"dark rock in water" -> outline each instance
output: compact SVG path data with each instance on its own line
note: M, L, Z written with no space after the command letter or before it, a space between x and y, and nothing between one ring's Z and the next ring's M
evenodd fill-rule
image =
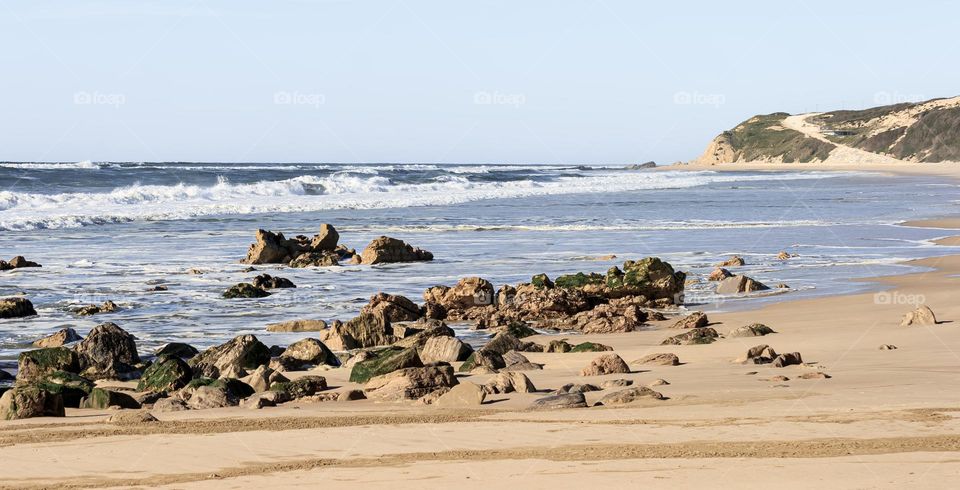
M382 263L410 262L419 261L429 261L434 259L433 254L427 251L412 246L401 240L384 236L380 236L372 241L362 252L360 256L360 263L367 265L372 265Z
M82 340L82 338L73 328L64 328L49 336L36 340L31 344L35 347L43 348L54 347L59 347L64 345Z
M384 293L378 293L370 298L369 303L362 308L361 313L385 316L390 322L398 322L417 321L421 316L421 310L419 306L411 300L401 295L392 295Z
M569 393L564 394L549 396L535 400L529 408L539 410L546 410L572 408L586 408L587 404L583 393Z
M0 419L9 420L48 416L55 417L65 417L62 395L48 392L34 385L18 385L4 393L0 398Z
M158 285L151 288L147 289L148 292L159 292L168 291L168 287L163 285Z
M105 323L97 326L88 333L87 337L76 346L76 351L79 358L81 369L94 379L111 378L116 378L136 370L134 366L140 362L134 337L114 323Z
M353 365L349 379L351 382L364 383L374 377L383 375L401 369L415 367L422 367L423 365L416 348L389 348L376 352L376 357L366 360L358 362Z
M182 359L189 359L200 353L195 347L185 343L175 342L170 342L154 352L157 357L164 356L171 356L178 357Z
M655 168L658 166L654 161L649 161L640 164L636 164L628 165L624 167L627 170L639 170Z
M717 339L718 335L714 328L704 327L690 330L684 333L665 339L660 345L689 345L708 344L713 342Z
M363 388L367 397L371 399L388 401L413 400L429 395L445 391L459 384L452 367L446 363L424 367L411 367L393 371L370 379Z
M21 352L18 358L18 368L17 381L26 382L38 379L48 374L58 371L80 373L80 365L77 354L71 349L64 347L54 347Z
M114 312L120 308L112 301L108 300L100 305L91 305L85 306L76 310L76 314L83 316L88 316L97 314Z
M330 252L306 252L297 256L289 262L290 267L298 268L313 267L330 267L339 265L339 257L337 254Z
M253 281L253 286L263 289L286 288L296 288L295 284L288 279L267 274L262 274L255 277Z
M139 381L137 387L137 391L144 392L170 392L175 391L187 385L192 378L192 370L188 364L179 357L167 355L162 355L148 368L144 372Z
M0 319L11 318L19 318L37 315L37 313L33 305L28 299L20 297L12 297L10 298L4 298L0 299Z
M231 287L223 293L223 297L228 299L243 298L261 298L270 296L270 293L261 288L248 283L240 283Z
M264 364L270 364L270 353L268 347L262 343L254 335L241 335L221 345L212 347L192 358L189 362L194 371L194 377L218 378L223 377L242 377L246 375L246 370L252 370Z
M101 388L93 388L90 393L81 403L79 408L96 409L106 409L112 407L118 407L124 409L140 409L140 404L131 395L122 391L112 390Z
M24 256L16 256L10 260L9 265L12 268L38 268L42 266L35 262L27 260Z
M280 357L296 361L300 364L340 366L340 361L332 351L318 339L306 338L289 345Z

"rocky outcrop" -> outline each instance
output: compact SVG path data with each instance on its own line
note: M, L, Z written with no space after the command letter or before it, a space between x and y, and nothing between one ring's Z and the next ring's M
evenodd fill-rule
M256 232L256 243L251 245L243 262L250 264L288 264L292 266L323 265L337 265L339 259L348 258L354 254L342 247L338 247L339 235L332 225L322 224L320 233L311 238L301 235L289 240L281 233L275 233L261 229Z
M164 393L178 390L186 386L192 378L192 370L188 364L179 357L163 355L159 357L146 369L138 382L137 391L142 392L151 392Z
M227 299L246 298L263 298L271 295L272 294L261 288L249 283L239 283L227 289L222 296Z
M906 314L901 321L900 326L932 326L938 323L934 313L927 305L921 305L913 311Z
M120 308L112 301L108 300L100 305L87 305L76 310L75 313L80 316L89 316L97 314L115 312Z
M0 298L0 319L28 317L38 315L32 303L27 298L19 297Z
M0 259L0 271L9 270L20 268L38 268L42 266L35 262L27 260L24 256L15 256L8 262Z
M32 346L40 348L59 347L64 345L82 340L82 337L72 328L67 327L62 329L51 335L44 337L33 342Z
M736 275L720 281L717 290L717 294L728 295L754 292L756 291L769 290L769 287L749 277L742 275Z
M136 366L140 361L134 336L129 333L114 323L104 323L93 328L88 334L76 347L76 351L79 358L81 368L87 377L94 379L115 379L122 378L136 371Z
M412 262L419 261L432 261L434 257L432 253L412 246L401 240L384 236L380 236L372 241L360 254L360 263L367 265L372 265L382 263Z
M707 327L692 329L681 334L665 339L660 345L693 345L708 344L713 342L718 338L718 334L714 328Z
M378 293L370 298L370 302L361 309L361 313L366 314L385 316L390 322L405 322L416 321L422 316L420 307L410 299L400 295L392 295L384 293Z
M237 378L245 376L248 371L270 362L270 353L268 347L262 343L253 335L241 335L221 345L212 347L189 360L189 364L193 369L195 378L202 377L214 379L222 377L230 377Z
M252 283L255 287L263 289L288 288L296 288L296 285L288 279L277 276L272 276L269 274L262 274L255 277Z
M464 311L477 307L488 306L494 304L494 286L488 281L479 277L467 277L459 280L454 287L438 286L427 289L423 296L427 303L439 305L449 313L455 311Z
M382 376L395 371L406 368L415 368L424 367L415 347L403 348L394 348L383 349L376 352L374 357L355 363L352 368L349 381L359 383L364 383L375 377Z
M606 354L595 359L586 367L580 373L581 376L595 376L619 373L629 373L630 370L626 362L619 356L615 354Z
M435 365L426 367L413 367L402 369L371 378L364 387L364 392L368 398L376 400L415 400L439 390L451 388L458 384L453 368L449 365Z

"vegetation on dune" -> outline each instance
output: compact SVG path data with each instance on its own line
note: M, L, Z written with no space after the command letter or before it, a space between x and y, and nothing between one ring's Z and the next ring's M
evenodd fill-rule
M836 146L832 144L807 137L800 132L784 128L781 123L789 115L785 113L776 113L772 114L756 116L724 134L732 149L737 152L742 161L755 161L771 159L779 159L786 163L804 163L826 159Z

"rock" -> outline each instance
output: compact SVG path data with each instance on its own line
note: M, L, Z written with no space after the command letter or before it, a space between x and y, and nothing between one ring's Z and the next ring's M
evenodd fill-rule
M90 409L106 409L112 407L118 407L124 409L140 409L140 404L131 395L121 391L111 390L103 388L93 388L90 393L80 404L79 408Z
M664 399L662 394L644 386L638 386L614 392L604 396L599 400L598 405L611 406L627 404L632 403L645 398L660 400Z
M391 322L396 322L417 321L421 316L421 311L418 305L406 297L399 295L392 295L384 293L378 293L370 298L369 303L362 308L361 313L379 315L383 315Z
M58 347L82 340L82 338L73 328L64 328L51 335L44 337L33 342L32 346L41 348Z
M240 283L231 287L224 292L222 296L227 299L248 298L263 298L271 295L272 294L261 288L248 283Z
M569 352L571 353L592 352L600 352L611 351L614 349L612 347L602 344L591 342L584 342L579 344L574 345Z
M246 375L245 370L253 370L261 365L270 363L270 350L253 335L241 335L221 345L211 347L188 361L193 370L195 378L201 376L211 378L219 378L228 374L242 376Z
M624 169L629 170L639 170L656 168L657 164L653 161L649 161L639 164L633 164L625 166Z
M780 260L787 260L793 257L794 256L785 251L782 251L778 253L777 258Z
M458 384L439 397L434 404L441 407L448 408L463 408L479 406L485 401L486 393L482 387L470 382L464 382Z
M558 288L579 288L597 292L608 298L620 298L628 296L643 296L649 300L665 300L671 304L675 303L682 294L686 277L685 273L675 271L671 265L655 257L648 257L638 261L625 261L622 269L615 267L610 268L605 275L581 273L558 277L553 281Z
M237 379L229 378L215 379L205 378L198 378L191 381L184 389L179 392L186 402L187 407L195 410L213 408L219 408L239 405L239 401L254 394L253 388Z
M88 316L96 314L114 312L120 308L112 301L108 300L100 305L90 305L82 307L76 310L76 314L82 316Z
M573 408L586 408L587 404L583 393L569 393L549 396L535 400L529 407L534 410L547 410Z
M717 290L717 294L722 294L727 295L734 294L747 293L764 290L769 290L769 287L749 277L742 275L737 275L720 281Z
M492 305L494 301L494 287L490 282L479 277L467 277L459 280L457 284L451 288L444 286L437 286L427 289L423 296L426 302L439 305L447 311L456 310L466 310L476 307Z
M506 352L503 356L505 366L508 367L513 365L525 363L529 363L529 360L522 354L514 350Z
M800 352L792 352L794 353L781 354L774 359L772 363L773 367L782 368L791 365L795 365L802 364L802 358Z
M459 372L472 372L479 368L495 373L506 367L506 365L502 355L496 352L486 350L482 348L476 351L467 358L459 368Z
M250 246L244 263L253 264L278 263L289 263L304 254L315 254L336 257L334 252L338 250L337 243L339 235L332 225L324 224L320 226L320 233L311 239L304 236L298 236L292 239L286 239L282 233L274 233L260 229L256 232L256 242Z
M436 365L425 367L413 367L402 369L371 378L367 383L364 389L366 396L371 399L380 400L415 400L440 389L451 388L459 384L450 365Z
M348 352L341 353L340 358L342 363L342 367L348 369L352 369L357 363L375 358L377 355L374 351L368 350L357 351L354 355Z
M520 372L503 372L498 374L482 386L484 391L489 394L503 394L515 392L522 393L531 393L536 392L536 388L527 376Z
M374 358L356 363L352 368L349 381L359 383L364 383L372 378L383 376L395 371L407 368L419 368L424 366L417 353L416 348L411 347L409 348L389 348L377 352Z
M335 322L333 326L321 336L321 340L330 348L337 351L388 345L395 343L396 339L393 335L389 320L383 316L368 314L362 314L345 323Z
M38 268L43 266L35 262L27 260L24 256L16 256L8 262L10 267L15 269L20 268Z
M340 366L340 361L332 351L318 339L306 338L289 345L280 357L298 361L302 364Z
M680 364L678 356L672 353L653 353L636 360L630 364L651 365L655 365L676 366Z
M136 371L135 367L140 361L134 337L114 323L103 323L93 328L88 334L76 347L81 369L94 379L117 378Z
M174 398L162 398L154 403L152 410L159 413L168 412L173 412L189 410L189 408L184 400L178 398Z
M13 297L9 298L4 298L0 299L0 319L13 318L20 318L37 315L33 305L28 299L21 297Z
M900 326L912 326L916 325L925 326L929 326L936 325L938 322L932 310L925 305L921 305L911 312L905 315L902 320Z
M619 356L615 354L605 354L595 359L586 367L580 373L581 376L595 376L618 373L629 373L630 369L624 360Z
M176 391L186 386L192 378L193 372L189 365L179 357L167 355L160 355L143 373L137 385L137 391L144 392L155 392L162 393Z
M530 327L524 322L515 321L504 327L500 331L507 333L518 339L521 339L539 334L537 331Z
M718 267L709 275L708 280L711 281L721 281L728 278L734 276L726 268Z
M278 404L287 401L285 395L281 393L272 391L268 391L264 392L259 392L241 401L239 406L249 409L259 409L276 406Z
M258 393L268 391L274 383L291 381L277 371L272 369L265 365L261 365L248 376L241 380L249 385Z
M434 259L433 254L427 251L416 248L406 243L401 240L384 236L380 236L372 241L362 252L360 256L361 263L367 265L372 265L382 263L388 263L422 261L429 261Z
M462 361L468 358L473 351L469 345L454 337L440 336L428 338L419 354L422 361L426 363L443 362L453 362Z
M277 382L272 384L270 391L281 393L286 400L294 400L314 395L319 392L327 389L328 387L325 377L320 376L305 376L295 380L286 382Z
M107 423L118 425L137 425L149 423L159 422L159 420L147 411L141 410L136 411L121 411L114 414L107 419Z
M679 319L671 328L683 329L698 328L706 327L709 323L709 319L705 313L701 311L696 311L687 316Z
M65 407L77 408L80 407L81 401L94 389L94 385L92 381L74 373L62 371L54 371L30 382L39 388L48 392L61 395Z
M333 226L329 224L321 224L319 233L312 238L310 245L314 251L336 251L339 240L339 234Z
M778 356L776 352L766 344L762 344L750 348L744 357L736 360L735 362L743 363L762 364L772 363Z
M483 350L487 352L493 352L502 355L513 350L519 350L522 346L521 341L509 333L505 332L500 332L491 340L481 348Z
M897 346L890 344L884 344L879 347L879 350L896 350L897 348Z
M168 291L169 287L162 285L157 285L153 287L146 290L146 291L151 292L159 292Z
M764 379L760 379L760 381L777 382L785 382L790 380L790 378L786 376L778 375L777 376L773 376L769 378Z
M540 289L551 289L555 287L554 283L550 279L546 274L541 273L533 276L530 282L535 288Z
M757 323L740 327L729 332L728 337L750 337L763 336L775 333L771 328L763 324Z
M743 258L739 256L733 256L733 257L716 265L721 268L725 267L744 266L745 262Z
M647 384L648 387L660 386L669 385L670 383L663 379L657 379Z
M534 370L542 370L544 365L540 364L534 363L527 361L523 361L525 362L521 362L508 365L503 368L502 371L507 372L527 371Z
M47 416L58 417L65 417L65 412L62 397L58 394L51 393L32 385L17 385L3 393L0 397L0 420L11 420Z
M366 399L366 396L362 390L356 389L352 389L340 393L336 401L353 401Z
M812 372L808 373L804 373L797 377L800 379L829 379L832 377L826 373L820 372Z
M270 324L266 327L266 332L289 332L293 333L298 332L317 332L325 330L329 327L326 322L322 320L317 320L299 319L285 322Z
M568 383L559 388L554 394L582 393L593 392L602 390L598 386L591 384L583 384Z
M18 357L18 368L17 381L26 382L38 379L48 374L58 371L73 373L80 373L80 366L78 357L74 351L65 347L53 347L21 352Z
M256 287L262 289L289 288L296 288L296 285L288 279L276 276L272 276L268 274L262 274L255 277L252 284Z
M339 257L337 254L330 252L307 252L299 255L289 262L289 266L295 268L318 267L330 267L339 265Z
M438 320L426 320L418 323L404 325L404 332L398 332L398 328L394 327L395 336L403 336L399 339L392 344L396 347L415 347L420 351L432 337L454 337L455 332L443 322Z
M600 388L601 390L605 390L616 387L625 387L633 385L633 381L628 379L614 379L612 380L608 380L601 383Z
M718 335L715 329L708 327L693 329L666 339L660 345L694 345L709 344L713 342L717 339Z
M171 356L178 357L182 359L189 359L200 353L195 347L185 343L175 342L170 342L154 352L157 357L164 356Z
M566 353L571 352L572 346L565 338L560 340L551 340L545 350L545 352L550 353Z

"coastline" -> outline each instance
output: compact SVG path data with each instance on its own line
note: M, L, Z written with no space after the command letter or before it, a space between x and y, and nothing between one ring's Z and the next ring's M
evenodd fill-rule
M623 377L644 385L660 377L671 384L655 388L670 399L643 401L621 407L529 412L526 405L543 393L498 395L482 409L469 410L364 401L344 403L294 403L261 411L233 408L159 414L160 423L127 425L103 423L114 411L70 410L65 420L25 420L0 424L0 456L12 466L0 488L168 486L172 488L263 487L334 481L348 486L383 487L407 486L426 479L433 485L485 486L492 482L521 481L532 485L577 486L582 478L622 485L624 481L687 486L715 485L718 473L724 475L723 486L746 488L769 486L769 479L785 474L806 476L792 481L857 482L869 477L881 485L922 484L923 477L955 474L960 466L947 452L960 450L960 382L954 374L960 367L960 354L949 346L960 345L960 307L954 300L960 269L960 254L909 261L932 270L902 275L862 279L884 285L880 292L783 301L753 309L711 315L712 326L722 333L759 321L778 332L762 338L728 338L706 346L660 346L659 341L677 331L664 329L672 322L655 322L656 329L624 334L585 335L583 339L605 343L628 362L654 352L674 352L681 358L680 366L633 366L633 374L583 378L577 373L598 354L527 354L531 361L545 364L544 370L527 373L538 388L555 388L566 382L594 382ZM800 352L809 366L747 366L730 362L756 344L768 344L779 352ZM928 327L899 327L900 318L921 297L945 323ZM293 374L322 374L334 386L350 387L344 368ZM950 218L909 222L904 225L956 229L960 219ZM71 465L53 465L32 455L43 450L71 460ZM830 379L799 379L800 374L826 372ZM132 454L123 472L116 472L117 458ZM826 464L846 470L810 471ZM562 479L573 464L578 478ZM476 375L466 379L481 384L488 376ZM790 381L768 380L775 375L786 375ZM884 344L897 345L897 350L878 350ZM586 393L590 403L603 393Z

